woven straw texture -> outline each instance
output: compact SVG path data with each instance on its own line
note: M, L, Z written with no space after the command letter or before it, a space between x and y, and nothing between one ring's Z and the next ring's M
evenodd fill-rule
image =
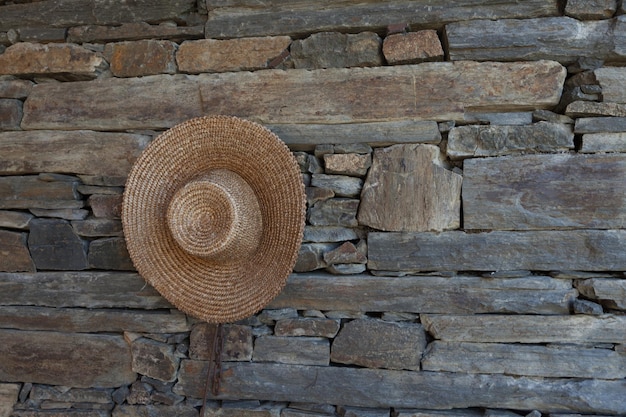
M295 263L302 238L305 216L305 202L304 189L298 164L286 145L274 133L255 123L230 116L212 116L192 119L175 126L158 137L146 148L134 165L127 181L123 205L122 220L129 253L139 273L178 309L203 320L215 323L231 322L250 316L264 307L281 291Z

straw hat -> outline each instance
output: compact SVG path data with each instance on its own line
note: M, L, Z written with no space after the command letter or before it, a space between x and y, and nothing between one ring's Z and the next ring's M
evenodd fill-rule
M216 323L232 322L249 316L261 309L281 291L295 263L304 227L305 205L304 188L297 162L285 144L273 133L256 123L229 116L195 118L182 123L161 134L145 149L132 168L126 185L122 216L123 225L129 253L139 273L178 309L206 321Z

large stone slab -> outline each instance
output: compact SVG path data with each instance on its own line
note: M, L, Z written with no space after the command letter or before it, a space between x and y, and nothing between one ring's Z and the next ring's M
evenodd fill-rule
M403 369L419 371L422 354L427 344L426 335L421 324L384 322L379 320L355 320L345 323L340 331L333 341L331 353L331 362L351 364L370 368Z
M496 109L503 111L544 108L558 104L566 70L553 60L523 63L442 62L403 66L345 69L237 72L193 76L179 75L162 75L125 79L112 78L95 81L36 85L24 105L23 129L78 129L111 130L167 128L186 119L204 114L228 114L252 119L265 124L321 123L325 124L392 121L404 119L423 120L462 120L465 110Z
M390 231L438 231L456 229L460 226L462 176L446 168L443 155L436 145L396 145L383 149L378 149L374 152L373 161L363 188L357 219L359 223L376 229Z
M541 152L552 153L564 152L574 148L574 135L570 126L546 122L539 122L532 125L513 126L507 125L492 125L488 126L478 125L471 125L452 128L449 134L446 152L451 159L458 159L472 157L501 156L500 155Z
M27 241L28 235L25 233L16 232L0 229L0 271L5 272L35 272L35 266L28 248Z
M83 240L75 234L69 222L65 220L49 219L39 219L33 219L30 223L30 233L28 237L28 246L37 269L44 270L83 270L89 267L87 255L88 242Z
M96 0L46 0L35 3L21 3L4 5L0 7L0 32L20 28L50 26L63 28L73 26L92 24L113 25L126 22L155 21L163 21L175 18L195 8L195 0L178 0L174 1L160 0L141 0L128 3L115 4Z
M338 2L324 2L324 7L303 0L286 3L279 1L263 2L263 7L257 2L246 0L222 0L207 2L209 13L205 34L207 38L223 38L288 34L299 35L306 33L328 31L342 31L384 30L390 23L405 22L416 27L441 27L448 22L466 19L470 16L475 19L522 18L558 15L557 1L544 2L536 0L522 2L504 1L505 2L464 0L435 4L426 0L410 1L361 2L353 0ZM297 17L293 16L297 9Z
M494 313L543 314L567 314L577 294L569 281L537 276L518 278L487 278L467 276L447 277L412 276L397 278L366 275L344 276L333 276L325 274L293 274L289 278L283 291L269 304L268 308L296 308L300 310L323 310L378 312L393 311L419 313L440 313L463 314Z
M5 209L20 209L39 208L46 209L81 208L83 204L76 190L76 182L52 181L45 181L37 176L10 176L8 177L0 177L0 194L3 198L0 201L0 208Z
M67 33L67 41L75 43L130 41L132 40L151 39L167 39L175 41L202 38L204 35L204 26L191 26L153 25L143 22L132 22L130 23L123 23L118 26L90 25L76 26L68 28Z
M80 388L95 387L106 388L129 384L136 380L136 375L131 369L131 357L130 348L121 336L48 332L39 332L8 330L0 330L0 353L3 359L3 364L0 368L0 379L9 382L28 382L55 385L62 385Z
M626 333L624 329L626 325L626 317L609 315L595 316L582 315L560 316L506 315L434 315L427 314L419 316L426 329L435 339L451 342L508 343L576 343L580 344L589 343L615 343L622 344L626 342Z
M136 273L116 272L43 272L39 273L0 273L0 305L29 306L104 308L133 308L146 309L173 308L154 288L150 286Z
M16 306L0 306L0 327L7 329L88 333L109 332L120 333L124 332L153 333L177 333L189 331L190 327L185 315L176 310L167 311L118 310L112 309L56 308L14 305Z
M582 137L582 142L580 150L581 153L609 153L613 152L626 153L626 132L616 132L614 133L596 133L584 134Z
M288 365L283 364L235 363L223 365L220 397L238 399L264 399L276 401L341 404L349 406L442 409L480 407L525 410L544 410L570 412L620 414L626 411L623 396L626 385L624 381L591 380L585 379L546 379L492 375L427 372ZM207 362L181 361L181 369L175 391L180 394L201 398L203 383L206 377Z
M611 349L606 349L564 346L547 346L512 344L486 343L459 343L435 341L428 346L422 361L423 370L427 371L515 375L545 377L551 378L558 377L612 379L623 379L626 375L626 356Z
M595 69L593 73L602 89L602 101L616 103L626 103L626 94L623 90L623 85L626 80L626 69L621 67L607 67L609 66Z
M626 310L626 279L604 278L592 278L578 281L576 287L580 292L584 296L597 301L609 308L624 310Z
M6 132L0 133L0 175L31 174L43 172L70 173L110 176L126 176L138 156L151 140L150 136L134 134L99 132L82 130L62 131L42 130L44 131L28 131Z
M601 229L622 228L626 220L626 154L596 155L559 154L555 155L531 155L496 158L472 159L464 162L463 203L464 229L515 230L571 228L596 228Z
M477 271L528 270L548 271L552 270L619 271L626 269L626 230L591 230L547 231L499 231L475 233L456 231L437 233L394 233L370 232L368 236L368 268L376 270L393 271Z
M309 365L326 366L329 364L330 352L330 344L328 338L314 337L263 336L256 339L254 348L253 361L258 362L275 362L279 363Z
M509 61L551 59L566 64L574 63L581 56L592 56L598 59L606 59L613 56L613 44L606 41L613 38L613 22L608 20L583 22L569 17L549 17L532 19L466 20L452 23L445 26L445 35L449 48L450 60Z

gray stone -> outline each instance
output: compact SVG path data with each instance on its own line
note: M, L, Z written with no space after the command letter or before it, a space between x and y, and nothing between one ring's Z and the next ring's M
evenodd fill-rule
M357 230L353 228L334 226L312 226L306 225L304 231L303 241L308 242L341 242L351 240L355 240L359 238L359 234Z
M28 239L28 243L31 255L35 264L38 269L49 270L80 270L87 269L89 266L87 259L87 242L79 238L74 232L69 222L64 220L46 219L33 219L30 223L30 233Z
M617 0L568 0L565 7L565 14L569 16L583 20L589 20L606 19L613 16L617 9Z
M67 220L82 220L86 218L89 214L89 210L83 209L48 209L34 208L29 210L32 214L38 217L59 218Z
M576 287L581 294L600 303L605 306L612 309L626 310L626 280L622 279L606 278L593 278L576 281Z
M598 133L584 134L582 138L582 145L580 151L582 153L593 153L614 152L618 152L622 153L626 152L626 132L620 132L618 133Z
M363 32L356 34L347 34L336 32L318 32L302 40L297 40L292 43L290 50L293 61L296 68L312 69L331 68L380 66L383 60L381 51L382 45L382 39L374 32Z
M14 407L18 400L18 395L20 392L20 384L2 383L0 386L0 416L7 417L11 415Z
M251 326L232 324L223 325L223 340L221 361L248 361L252 359L253 343L253 338ZM214 333L216 330L216 326L208 323L198 323L193 326L190 336L189 356L194 359L199 359L208 360L212 359L210 350L213 342Z
M574 120L567 116L550 111L551 110L539 109L541 110L536 110L532 113L533 117L533 121L537 122L544 121L551 123L568 124L574 124Z
M601 305L591 301L587 300L576 299L573 303L572 308L574 314L583 314L596 315L600 315L604 313L604 311Z
M328 265L357 263L358 264L363 264L367 263L367 259L366 254L359 251L353 243L349 242L345 242L336 248L323 254L323 259Z
M50 43L53 42L65 42L65 40L67 29L65 28L31 28L26 27L18 29L19 38L20 42Z
M122 195L107 195L93 194L88 199L88 204L92 210L95 217L102 218L119 219L121 216L123 197Z
M297 319L291 319L277 320L274 331L276 336L299 336L320 337L333 338L339 330L340 323L336 320L321 318L308 318L304 319L301 318Z
M32 388L30 394L30 399L35 400L48 400L61 402L82 403L105 404L109 404L112 402L111 395L112 390L108 389L104 390L100 389L86 388L75 388L67 390L60 387L54 387L36 384Z
M9 98L22 99L26 98L32 89L34 83L29 80L10 78L6 79L2 78L0 81L0 97L5 98Z
M328 174L332 174L345 175L359 177L365 176L371 164L371 155L369 154L345 153L347 154L330 154L324 155L324 160L325 172Z
M68 42L78 43L127 41L153 38L158 39L167 39L175 41L202 38L204 35L204 26L153 25L143 22L131 22L129 23L123 23L118 26L90 25L75 26L68 28L67 33Z
M139 381L135 381L130 387L130 392L126 399L129 405L146 405L150 403L150 396L153 389L149 384Z
M152 416L167 417L198 417L198 410L191 405L179 404L174 406L164 405L154 405L150 404L146 405L118 405L113 411L111 415L113 417L148 417Z
M333 342L330 361L339 363L352 364L373 368L420 370L421 357L426 345L426 335L422 326L418 324L384 322L376 320L355 320L345 324Z
M516 126L532 124L532 112L519 112L497 113L493 113L489 112L485 113L475 113L469 112L465 114L465 123L475 123L497 125Z
M31 214L17 211L12 211L0 210L0 227L14 229L24 230L28 230L29 224L33 217ZM347 239L341 239L344 240L349 240ZM355 239L355 237L351 239Z
M567 116L575 118L584 117L601 117L605 116L616 117L626 117L626 104L620 103L613 103L581 101L575 101L567 106L565 113Z
M599 133L621 133L626 132L626 117L583 117L581 118L577 118L575 124L574 132L578 134Z
M291 364L326 366L329 364L330 352L330 345L328 339L324 338L310 337L292 337L264 336L256 339L254 348L253 361L258 362L273 362Z
M305 243L301 245L298 253L298 257L294 266L294 272L307 272L323 268L329 265L324 260L324 253L328 252L334 249L338 245L331 243Z
M356 199L340 198L333 198L319 202L309 209L308 219L311 225L316 226L344 226L353 227L358 226L358 222L356 218L360 200Z
M353 264L333 264L326 267L326 271L332 274L337 275L343 275L360 274L366 271L367 268L365 264L359 263Z
M447 154L451 159L457 159L473 157L498 156L512 154L519 154L540 152L549 153L565 152L574 148L574 135L570 126L566 125L544 122L539 122L535 124L520 126L479 126L473 125L456 127L451 130L448 137Z
M0 193L3 197L0 201L0 209L28 209L32 208L55 209L69 208L74 209L83 207L83 203L76 191L76 184L71 182L54 182L44 181L37 176L8 176L6 177L0 177Z
M120 237L114 237L110 238L97 239L90 242L89 247L88 261L91 268L109 270L122 270L131 271L135 270L134 266L127 249L125 239Z
M174 346L145 338L140 338L131 342L132 362L132 368L134 372L162 381L168 382L175 381L179 363L179 358L175 356Z
M71 222L72 227L77 235L87 237L118 237L123 236L122 224L120 220L101 218L90 218L85 220L79 220Z
M349 176L341 175L313 174L312 176L311 185L315 187L331 189L336 197L357 197L360 195L363 185L363 181L359 178Z
M359 223L377 229L389 231L439 231L458 228L460 224L460 201L462 176L446 169L443 155L437 145L396 145L375 151L373 162L363 188L358 216Z
M15 99L0 99L0 129L5 130L20 130L20 125L23 114L22 107L22 101Z
M344 417L389 417L391 410L387 409L368 408L360 407L342 407L344 406L338 408L338 412Z
M261 312L258 317L261 323L270 325L274 325L276 321L284 319L298 318L298 312L295 308L287 307L284 308L272 308L266 309Z
M328 188L312 187L308 186L305 187L305 191L307 199L307 203L309 207L314 205L320 201L324 201L334 197L335 195L334 191Z

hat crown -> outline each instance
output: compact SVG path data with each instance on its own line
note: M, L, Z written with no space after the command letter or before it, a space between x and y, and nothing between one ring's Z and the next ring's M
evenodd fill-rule
M191 255L215 261L228 261L236 253L240 256L251 256L258 248L263 228L261 211L254 191L242 177L233 171L222 169L216 169L187 183L178 189L169 202L166 216L170 233L178 245L185 251Z

